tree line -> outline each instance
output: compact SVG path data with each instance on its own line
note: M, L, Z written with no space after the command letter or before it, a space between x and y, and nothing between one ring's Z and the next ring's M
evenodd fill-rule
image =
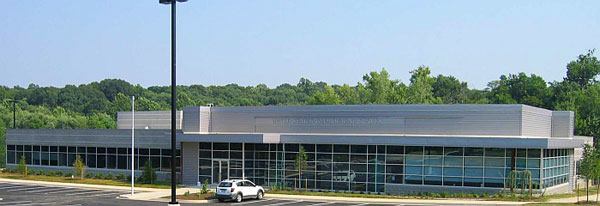
M223 86L183 85L177 86L177 109L187 106L205 105L211 103L217 106L302 105L333 104L524 104L554 110L567 110L576 111L575 129L576 135L599 136L600 120L600 84L596 78L600 72L600 64L592 49L586 53L579 55L566 65L566 76L560 81L547 82L539 75L522 73L502 75L498 79L490 81L485 89L470 89L468 84L452 76L442 75L432 76L430 68L426 66L420 66L410 72L411 76L408 82L391 79L386 69L367 73L354 85L330 85L325 82L314 82L302 77L296 85L285 83L271 89L264 84L253 86L241 86L233 83ZM170 110L170 86L153 86L146 88L118 79L105 79L101 81L78 85L67 85L61 88L53 87L42 87L31 83L27 88L0 86L0 140L3 139L5 128L11 128L13 121L11 100L19 100L16 104L16 128L37 128L64 129L78 128L111 129L116 128L116 115L118 111L127 111L131 109L130 96L136 96L136 110ZM0 154L4 154L4 147L0 147Z

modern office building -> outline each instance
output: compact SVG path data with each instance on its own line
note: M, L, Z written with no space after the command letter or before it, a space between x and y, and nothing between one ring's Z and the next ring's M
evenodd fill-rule
M496 192L507 186L509 171L530 171L535 187L546 194L571 191L574 186L575 165L580 156L582 145L592 142L590 137L574 136L574 113L569 111L554 111L517 104L511 105L339 105L305 106L211 107L186 107L177 116L177 150L180 180L182 184L196 185L206 181L214 185L224 179L246 178L265 186L281 185L290 188L296 187L318 190L393 193L442 192ZM119 112L117 130L41 130L27 129L7 130L7 162L9 167L16 167L19 157L24 155L31 169L70 170L75 157L81 155L92 172L115 173L127 173L131 166L131 112ZM163 178L168 178L170 165L170 113L166 111L135 112L136 145L134 166L137 170L149 160ZM295 166L296 157L302 148L306 152L308 166L301 176Z

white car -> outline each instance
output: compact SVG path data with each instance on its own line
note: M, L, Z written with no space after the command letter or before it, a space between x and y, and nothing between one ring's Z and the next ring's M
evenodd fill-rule
M216 191L216 196L219 202L223 202L226 200L234 200L240 203L244 199L254 198L257 199L262 199L264 196L264 191L263 187L255 185L254 183L248 180L235 179L233 180L224 180L217 186Z

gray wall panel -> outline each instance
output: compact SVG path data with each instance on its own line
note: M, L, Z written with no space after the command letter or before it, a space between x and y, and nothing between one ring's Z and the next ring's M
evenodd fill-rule
M182 171L183 171L182 176L182 180L183 184L190 185L197 185L198 181L199 169L198 171L199 165L199 147L198 143L185 142L181 143L182 149L182 166L183 164Z
M144 129L148 126L148 129L171 129L171 111L135 111L135 129ZM131 129L131 111L122 111L117 113L117 129ZM181 130L183 111L177 111L176 116L176 128Z
M551 130L552 125L551 121L552 117L552 111L525 105L522 105L522 122L521 135L524 136L551 137Z
M572 137L574 132L574 112L570 111L553 111L552 114L552 137Z

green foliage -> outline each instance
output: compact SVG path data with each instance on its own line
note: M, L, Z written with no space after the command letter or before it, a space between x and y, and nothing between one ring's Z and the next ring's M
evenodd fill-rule
M190 193L189 190L185 192L184 195L185 196L187 197L187 195L188 197Z
M66 177L71 177L73 174L71 172L67 172L63 175Z
M145 166L144 166L142 175L138 178L138 181L145 184L153 184L156 180L157 177L154 168L152 168L152 165L151 160L147 160L149 161L146 161Z
M38 169L37 173L35 174L38 175L45 175L45 171L41 169Z
M85 173L85 178L93 178L96 176L94 174L90 172L91 173ZM83 178L84 177L80 178L83 179Z
M299 152L296 157L294 164L295 169L298 170L299 174L299 181L302 182L302 174L306 169L308 165L307 160L307 155L303 146L300 146L299 151ZM298 184L298 185L302 185L302 183Z
M94 178L97 179L104 179L104 175L101 173L97 173Z
M595 79L598 74L600 74L600 61L593 55L595 50L590 50L587 54L583 54L579 55L577 60L570 62L567 66L567 75L566 80L568 81L577 83L582 89L593 83L595 83Z
M202 188L200 192L201 194L205 194L209 193L209 189L208 191L207 186L209 183L208 179L205 179L202 184Z
M118 174L117 176L116 174L116 179L119 180L125 180L128 178L123 174Z
M46 174L46 176L56 176L54 171L47 171Z
M82 180L85 174L86 166L83 162L80 155L77 155L76 161L73 163L74 171L75 176L79 176ZM89 178L94 177L92 175L94 174L90 173L89 172L89 177L87 175L85 176Z
M21 155L19 163L17 167L17 172L22 175L25 176L29 175L28 174L28 170L26 162L26 158L25 155Z
M116 177L112 174L110 173L106 175L105 178L105 179L110 180L114 179Z
M5 132L5 125L0 123L0 168L5 168L6 166L6 155ZM1 117L0 120L2 120Z
M61 171L57 171L56 170L55 175L61 177L63 176L63 172Z

